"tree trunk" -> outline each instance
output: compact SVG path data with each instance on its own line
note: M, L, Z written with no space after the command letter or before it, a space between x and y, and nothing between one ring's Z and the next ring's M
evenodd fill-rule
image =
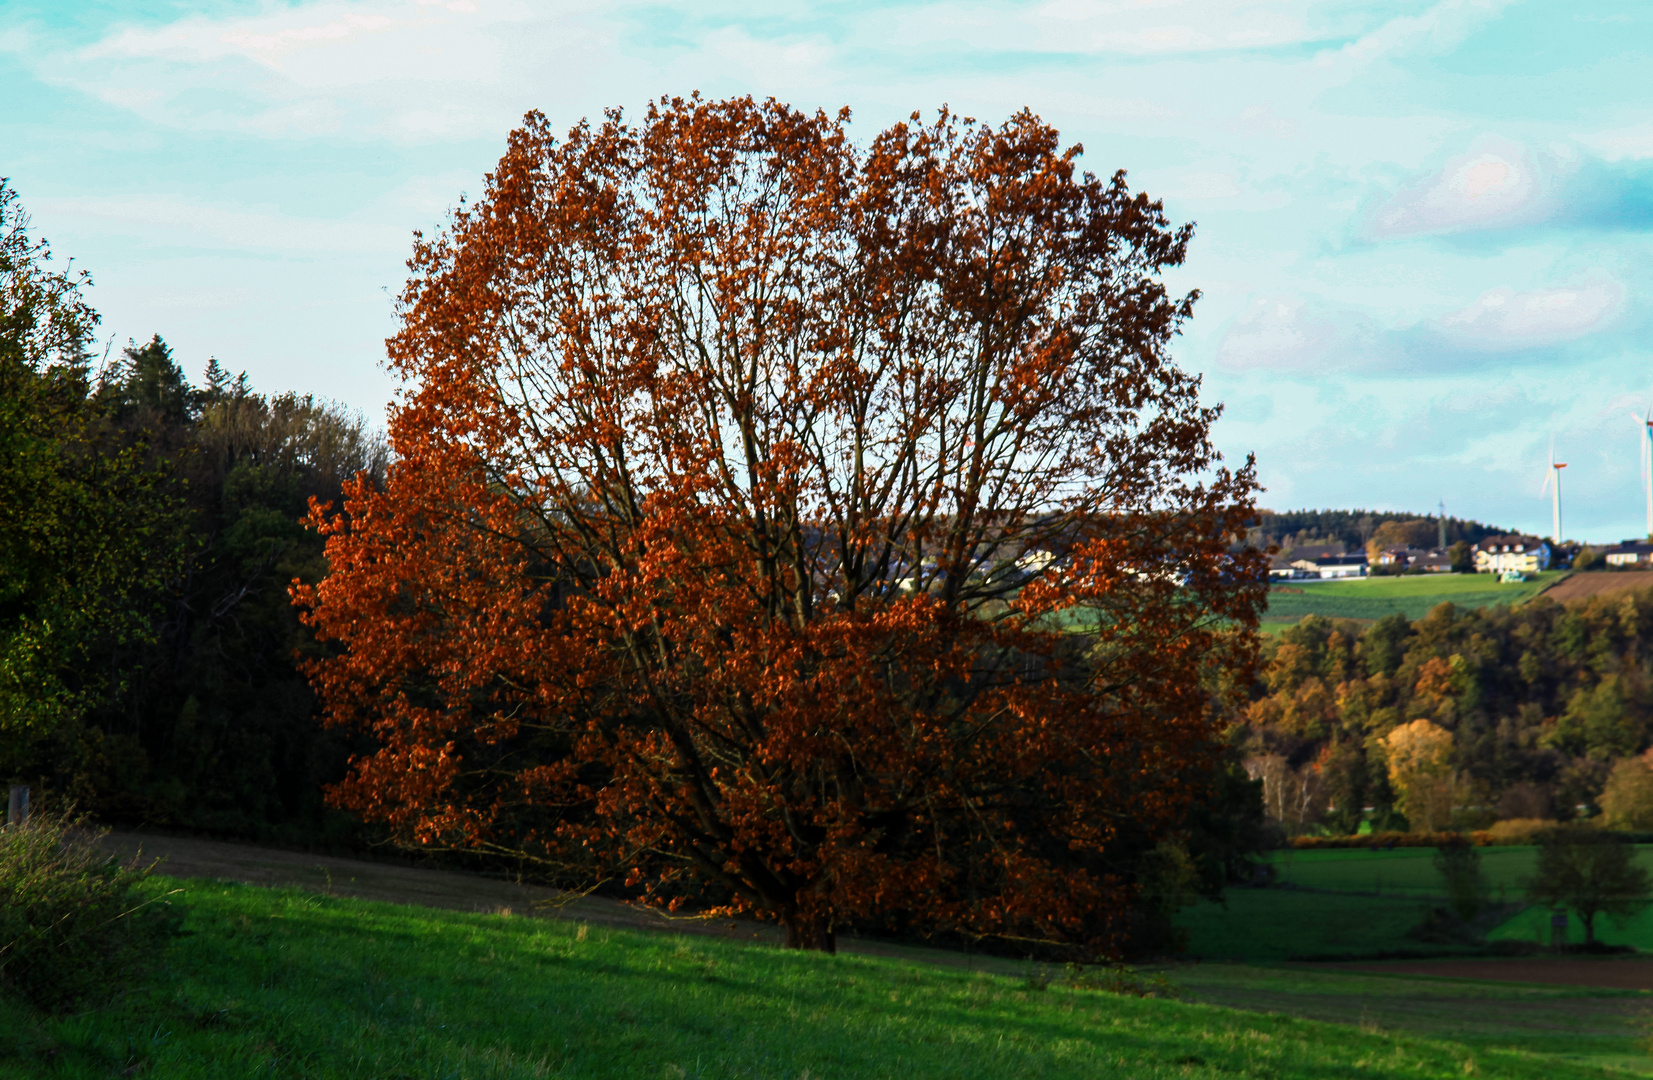
M1593 927L1593 922L1596 912L1592 911L1578 911L1577 913L1583 923L1585 934L1585 946L1593 945L1595 941Z
M796 916L785 919L787 948L836 954L835 935L831 927L823 922L810 922Z

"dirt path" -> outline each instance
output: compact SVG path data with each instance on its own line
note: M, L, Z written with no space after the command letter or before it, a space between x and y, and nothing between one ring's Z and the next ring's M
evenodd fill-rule
M1653 990L1653 959L1638 957L1579 958L1575 957L1524 957L1520 958L1476 960L1453 959L1433 961L1389 961L1365 963L1328 963L1292 965L1319 971L1343 971L1393 975L1418 975L1486 981L1506 981L1626 990Z
M218 841L114 830L104 842L123 857L162 860L158 872L172 877L219 879L263 886L291 887L322 894L474 912L497 912L554 917L633 929L657 930L779 943L782 938L775 927L746 920L671 917L652 910L605 898L576 896L545 887L524 885L476 874L310 854Z

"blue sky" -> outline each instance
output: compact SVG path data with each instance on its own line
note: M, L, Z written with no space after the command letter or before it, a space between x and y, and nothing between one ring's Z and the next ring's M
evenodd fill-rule
M1552 439L1567 468L1567 533L1600 542L1645 531L1633 412L1653 403L1653 3L1632 2L1079 0L749 4L341 0L289 3L5 2L0 15L0 164L53 247L95 274L93 298L117 344L161 332L192 374L213 354L265 390L310 390L378 414L395 389L379 364L413 229L431 229L499 157L506 133L533 107L564 127L611 104L634 108L659 93L770 94L802 107L850 105L864 137L911 111L942 105L993 121L1027 105L1084 145L1086 167L1103 174L1118 168L1198 231L1190 260L1172 284L1204 293L1176 354L1228 408L1216 438L1230 458L1256 451L1269 505L1432 509L1547 533L1550 504L1538 494Z

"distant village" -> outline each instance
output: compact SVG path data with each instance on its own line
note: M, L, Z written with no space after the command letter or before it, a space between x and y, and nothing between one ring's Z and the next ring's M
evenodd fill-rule
M1642 540L1627 540L1618 545L1604 548L1587 547L1571 542L1556 544L1542 537L1521 534L1487 535L1473 544L1465 542L1423 549L1403 545L1365 548L1341 542L1292 545L1271 557L1270 579L1337 579L1412 573L1474 572L1496 575L1503 581L1518 581L1548 569L1589 568L1625 569L1653 567L1653 543Z

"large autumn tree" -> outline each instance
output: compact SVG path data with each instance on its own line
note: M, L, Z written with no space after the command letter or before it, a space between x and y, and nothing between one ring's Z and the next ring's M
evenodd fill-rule
M1081 173L1055 130L1025 111L995 128L945 112L852 143L846 113L806 115L776 102L662 99L637 123L615 111L558 139L536 113L514 135L482 198L416 247L390 362L410 386L389 420L396 457L383 487L355 485L338 516L317 508L332 573L296 597L336 654L311 668L332 722L371 730L382 749L360 759L334 798L417 844L498 852L622 875L641 895L776 918L797 947L831 949L836 926L872 922L1115 948L1137 883L1125 855L1163 839L1203 790L1218 746L1219 689L1251 661L1261 564L1234 546L1252 512L1253 471L1223 468L1207 437L1215 414L1167 351L1194 298L1168 295L1160 274L1182 262L1191 233L1124 182Z

